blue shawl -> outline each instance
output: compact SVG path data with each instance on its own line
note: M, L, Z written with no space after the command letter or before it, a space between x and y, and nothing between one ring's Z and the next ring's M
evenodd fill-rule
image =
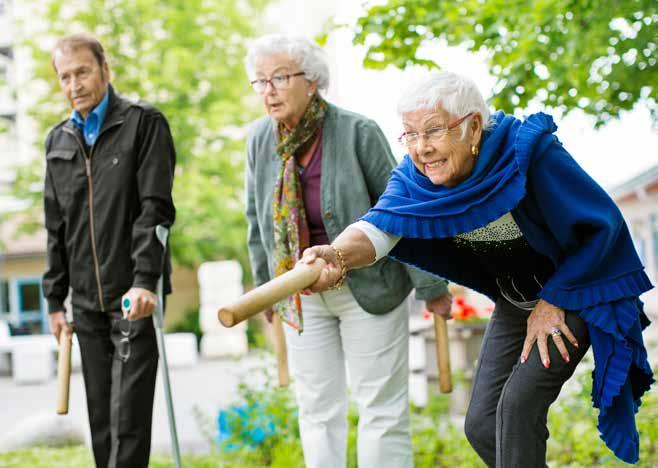
M634 416L641 403L640 399L654 381L641 333L649 322L638 297L652 286L636 253L628 229L618 208L605 191L582 170L553 134L557 128L550 116L542 113L531 115L524 122L498 111L494 116L492 128L485 131L480 153L472 173L465 181L452 188L435 185L417 169L408 154L393 172L385 192L374 207L362 218L384 231L403 237L390 254L393 258L484 293L495 300L500 293L493 279L470 267L471 261L463 251L457 251L450 240L452 236L482 227L510 211L529 244L537 251L551 259L557 270L539 294L542 299L566 310L577 312L587 323L595 361L592 396L594 406L600 410L598 427L602 439L618 458L633 464L639 460L639 439Z

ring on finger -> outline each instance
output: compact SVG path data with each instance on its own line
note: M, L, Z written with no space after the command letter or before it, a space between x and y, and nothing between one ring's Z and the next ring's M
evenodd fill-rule
M551 335L556 336L561 336L562 334L561 330L558 328L556 327L551 329Z

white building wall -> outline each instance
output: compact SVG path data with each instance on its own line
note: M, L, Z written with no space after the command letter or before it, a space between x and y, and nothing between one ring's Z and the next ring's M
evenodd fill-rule
M648 274L653 284L658 284L658 194L647 194L640 190L637 197L630 201L624 201L617 203L627 223L636 246ZM658 317L658 291L655 289L642 296L647 311L654 317Z

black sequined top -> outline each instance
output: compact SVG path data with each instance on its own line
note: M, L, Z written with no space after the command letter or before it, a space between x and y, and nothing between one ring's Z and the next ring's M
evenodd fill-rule
M503 297L522 309L532 310L538 301L538 295L544 284L554 272L555 268L549 258L535 251L527 242L511 214L507 213L498 219L476 230L455 236L452 240L457 248L467 250L474 254L477 263L473 268L478 268L494 277Z

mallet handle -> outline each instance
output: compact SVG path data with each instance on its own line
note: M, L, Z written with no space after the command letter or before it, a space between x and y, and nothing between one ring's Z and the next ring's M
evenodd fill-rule
M446 319L438 314L434 314L434 324L436 344L437 361L439 374L439 388L441 393L450 393L452 390L452 386L450 362L447 327Z
M68 413L71 364L72 335L64 330L60 331L58 364L58 391L57 414L63 415Z
M218 311L218 320L226 327L231 327L271 307L278 302L292 295L301 291L314 283L319 277L326 264L324 260L318 258L311 264L298 263L293 269L246 293L231 304L221 307Z
M290 382L287 353L287 349L283 327L280 316L275 312L272 317L272 324L274 345L277 362L279 387L288 387Z

